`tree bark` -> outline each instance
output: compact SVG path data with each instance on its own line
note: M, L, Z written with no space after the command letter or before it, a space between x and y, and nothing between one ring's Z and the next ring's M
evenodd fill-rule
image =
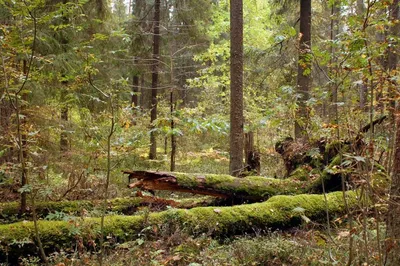
M387 245L386 250L388 250L387 265L400 265L400 209L400 108L398 105L395 109L396 103L394 97L393 98L390 103L390 107L394 115L390 118L395 120L396 128L396 134L394 148L394 153L392 173L392 181L391 185L388 210L387 229ZM394 0L390 7L390 19L394 24L391 29L391 35L395 36L399 36L399 24L398 20L399 16L399 0ZM388 51L388 67L391 76L396 75L397 63L397 42L393 42ZM392 96L396 95L397 84L394 83L389 86L389 94Z
M26 109L25 105L27 104L27 94L22 92L21 95L22 102L20 102L17 94L15 97L15 112L17 119L17 131L19 151L18 161L21 165L21 188L28 184L28 172L26 167L27 151L27 136L25 127L27 121L26 120L27 116ZM20 214L24 214L27 208L27 192L21 192L21 197ZM25 59L23 62L23 73L27 78L29 69L28 64ZM22 114L24 118L20 118L21 114Z
M158 102L157 98L158 82L158 69L160 57L159 55L160 45L160 0L155 0L154 10L153 35L154 33L153 40L153 53L152 76L152 82L151 105L151 117L150 121L151 125L150 126L151 130L150 135L150 146L149 159L157 159L157 145L155 127L154 123L157 118L157 108Z
M367 97L368 91L367 82L364 78L361 83L358 85L359 89L359 106L362 111L367 111L367 105L366 107L367 101ZM365 9L364 0L357 0L357 8L356 10L357 16L362 17L364 16Z
M324 172L319 177L312 179L308 177L308 173L299 168L292 176L287 179L278 179L255 176L251 176L244 178L239 178L228 175L204 174L177 173L144 171L125 171L124 173L129 175L129 179L137 179L137 181L128 186L132 188L139 188L150 191L159 190L163 190L194 193L195 194L208 195L222 198L233 199L237 201L248 201L252 202L263 201L275 195L288 194L318 193L322 191L322 181L324 181L327 190L331 191L341 189L340 185L335 187L329 187L329 182L338 177L340 181L340 176L333 176ZM340 182L332 182L332 184L336 183Z
M230 172L233 176L239 176L243 169L243 131L244 127L243 106L243 4L242 0L230 0L230 38L231 43L230 52L230 79L231 77L230 88L231 93L230 100L231 100L230 107Z
M331 16L330 35L330 39L332 43L331 50L330 69L331 77L336 81L335 75L336 77L336 70L337 70L335 65L337 60L336 55L334 44L339 33L339 25L340 9L338 1L333 1L331 9ZM338 85L335 81L331 86L331 99L330 106L331 106L329 114L330 116L330 123L337 125L339 124L338 103ZM340 127L336 126L336 136L339 140L339 128Z
M311 0L300 0L300 24L299 57L298 63L297 86L297 92L300 98L298 101L298 110L296 115L295 128L295 138L307 138L307 133L306 131L309 118L308 115L309 113L307 109L306 103L309 98L309 93L311 85L311 15Z
M397 56L397 49L398 51L397 44L398 44L395 38L390 38L389 42L388 51L387 64L387 68L389 72L389 77L388 77L390 84L388 93L390 98L390 102L389 107L390 110L395 110L395 105L396 101L395 98L397 97L396 92L397 85L395 79L398 59ZM397 37L399 34L399 28L400 26L398 21L399 17L399 0L393 0L393 2L390 6L390 10L389 14L390 16L390 20L393 24L390 29L390 34L393 37ZM392 122L394 119L392 116Z
M392 180L390 192L388 211L387 228L387 244L386 250L388 250L387 265L400 265L400 214L400 149L400 109L397 107L396 116L396 127L397 129L395 141L395 148L393 165L392 174Z
M138 107L139 103L138 92L139 94L139 74L136 69L133 74L132 81L132 91L131 104L134 108ZM134 60L134 64L136 64L138 63L138 59L136 57Z
M63 87L61 90L61 97L60 101L62 105L61 110L60 119L61 117L61 123L60 144L60 149L61 153L64 153L68 151L68 137L66 132L68 120L68 106L66 102L67 88L66 90L67 82L62 81L61 84Z
M60 116L61 122L60 145L60 149L61 155L68 151L69 147L67 131L68 117L69 108L67 103L66 103L68 91L68 80L61 80L61 95L60 99L61 105L61 111ZM68 49L67 50L68 40L65 32L61 32L61 36L60 43L62 49L62 53L66 54ZM69 19L63 12L62 17L62 24L69 25ZM66 6L69 1L67 0L63 0L63 5ZM66 73L62 73L62 78L66 79Z
M347 211L345 205L342 191L326 194L326 202L323 195L276 196L265 202L229 207L201 207L188 210L182 209L171 209L163 212L132 216L109 216L105 218L104 231L108 239L112 238L117 243L133 240L145 234L149 237L157 237L159 232L168 233L176 230L165 231L159 229L168 228L179 228L195 236L206 234L216 237L224 237L252 232L256 229L265 230L272 228L288 228L297 226L303 223L301 216L304 215L314 221L324 221L327 211L332 215L339 215ZM40 221L38 225L44 248L47 254L64 248L68 250L76 244L89 246L100 237L93 232L98 232L100 218L86 218L78 222L64 221ZM0 226L0 242L5 248L0 249L0 260L4 261L8 257L10 263L13 258L16 262L21 255L36 255L35 243L28 243L26 239L34 239L32 222L21 222ZM356 193L350 191L346 196L348 206L351 210L358 205ZM79 239L70 230L80 230ZM304 213L293 211L299 207L304 209ZM153 230L142 230L145 228L153 228ZM25 245L18 245L22 240Z
M174 93L173 88L170 93L170 113L171 117L170 119L171 139L171 148L170 167L170 171L175 171L176 159L176 152L177 148L176 137L174 131L175 128L174 113L175 106L174 101Z
M255 132L251 131L249 132L244 134L245 138L245 167L248 173L253 173L253 175L260 175L260 166L261 168L260 161L260 155L256 150L254 147L254 133Z

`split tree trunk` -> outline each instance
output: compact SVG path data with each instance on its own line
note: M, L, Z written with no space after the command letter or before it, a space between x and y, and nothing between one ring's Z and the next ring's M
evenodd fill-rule
M340 185L335 187L329 187L329 182L335 180L328 180L334 178L340 178L340 176L334 176L324 173L319 177L313 179L309 179L307 173L299 171L293 177L286 179L278 179L255 176L251 176L244 178L238 178L228 175L206 174L173 173L163 172L140 171L125 171L124 173L129 175L129 179L137 179L138 181L129 185L132 188L139 188L150 191L159 190L164 190L180 192L187 192L196 194L207 195L223 198L232 199L236 201L248 201L252 202L263 201L275 195L290 194L316 193L322 191L322 181L324 181L326 189L330 191L341 189ZM331 182L334 184L341 182Z
M245 138L245 167L246 169L249 174L248 175L254 174L255 175L260 175L260 167L261 169L260 160L260 154L256 150L254 146L254 132L250 131L250 132L244 134Z

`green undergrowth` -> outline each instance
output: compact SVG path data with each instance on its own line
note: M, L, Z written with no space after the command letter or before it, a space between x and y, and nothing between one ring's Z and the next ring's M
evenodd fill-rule
M61 213L78 216L85 215L83 214L89 212L96 213L94 211L101 208L102 202L101 200L78 200L76 201L58 201L36 202L35 207L39 218L43 218L52 213ZM117 198L115 199L108 200L107 207L107 212L122 213L132 213L142 204L143 200L140 198ZM17 217L19 210L19 202L8 202L4 203L0 203L0 222L8 222L17 219L30 219L30 208L28 209L28 213L23 217Z
M173 232L161 232L157 240L148 239L144 237L119 244L108 251L104 258L104 265L112 265L117 266L132 265L205 266L224 265L228 266L257 265L316 265L347 265L349 257L349 231L346 224L341 224L337 221L334 225L334 230L330 233L320 226L304 225L300 228L284 232L280 231L256 231L250 234L242 236L235 236L222 240L218 240L206 235L194 237L177 227ZM363 250L361 224L356 224L353 230L354 265L362 265L366 260L364 252L369 251L369 265L376 265L379 261L377 250L374 244L377 239L373 228L369 228L367 233L371 242L367 250ZM57 252L50 255L50 262L55 265L59 263L66 265L98 265L98 253L85 251L72 253Z

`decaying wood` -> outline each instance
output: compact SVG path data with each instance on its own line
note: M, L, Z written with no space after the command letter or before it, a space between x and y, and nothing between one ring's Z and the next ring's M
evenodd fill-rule
M359 132L356 135L354 139L349 139L334 141L328 141L323 138L311 142L304 139L298 139L294 140L292 137L288 137L276 143L275 150L281 155L285 165L286 171L286 176L288 176L300 166L307 165L313 168L319 168L321 171L334 160L338 154L349 153L359 156L364 155L366 145L363 140L363 134L369 131L373 127L382 123L388 116L384 115L361 128Z
M187 192L197 194L208 195L223 198L229 198L237 200L245 200L254 202L259 201L264 201L274 195L289 195L309 193L317 193L321 191L322 180L327 180L332 177L326 174L312 176L305 172L300 171L295 175L287 179L278 179L255 176L251 176L244 178L237 178L229 175L215 174L200 174L178 173L147 171L124 171L124 173L129 175L129 180L133 179L138 180L129 185L130 188L139 188L145 190L166 190L180 192ZM327 190L330 189L326 184Z
M202 234L218 237L223 237L263 230L270 228L287 228L297 226L304 222L301 217L305 216L314 221L322 221L326 216L326 210L331 215L336 216L345 212L344 196L342 192L335 192L326 194L326 202L323 195L274 196L266 202L224 207L201 207L188 210L182 209L171 209L162 212L131 216L106 216L104 227L104 234L111 245L133 240L144 235L151 237L156 237L173 233L177 230L184 230L194 236ZM38 225L41 238L46 254L62 249L67 252L92 247L99 239L100 218L85 218L71 221L39 221ZM16 262L19 256L37 255L37 249L35 248L33 222L19 222L14 224L0 225L0 261ZM358 203L356 192L349 192L346 196L348 206L351 210L356 207Z

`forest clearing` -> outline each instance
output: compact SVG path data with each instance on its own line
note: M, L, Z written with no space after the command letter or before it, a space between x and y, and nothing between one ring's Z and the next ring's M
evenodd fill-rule
M190 265L363 265L400 266L400 120L398 59L400 28L399 0L80 0L0 0L0 265Z

